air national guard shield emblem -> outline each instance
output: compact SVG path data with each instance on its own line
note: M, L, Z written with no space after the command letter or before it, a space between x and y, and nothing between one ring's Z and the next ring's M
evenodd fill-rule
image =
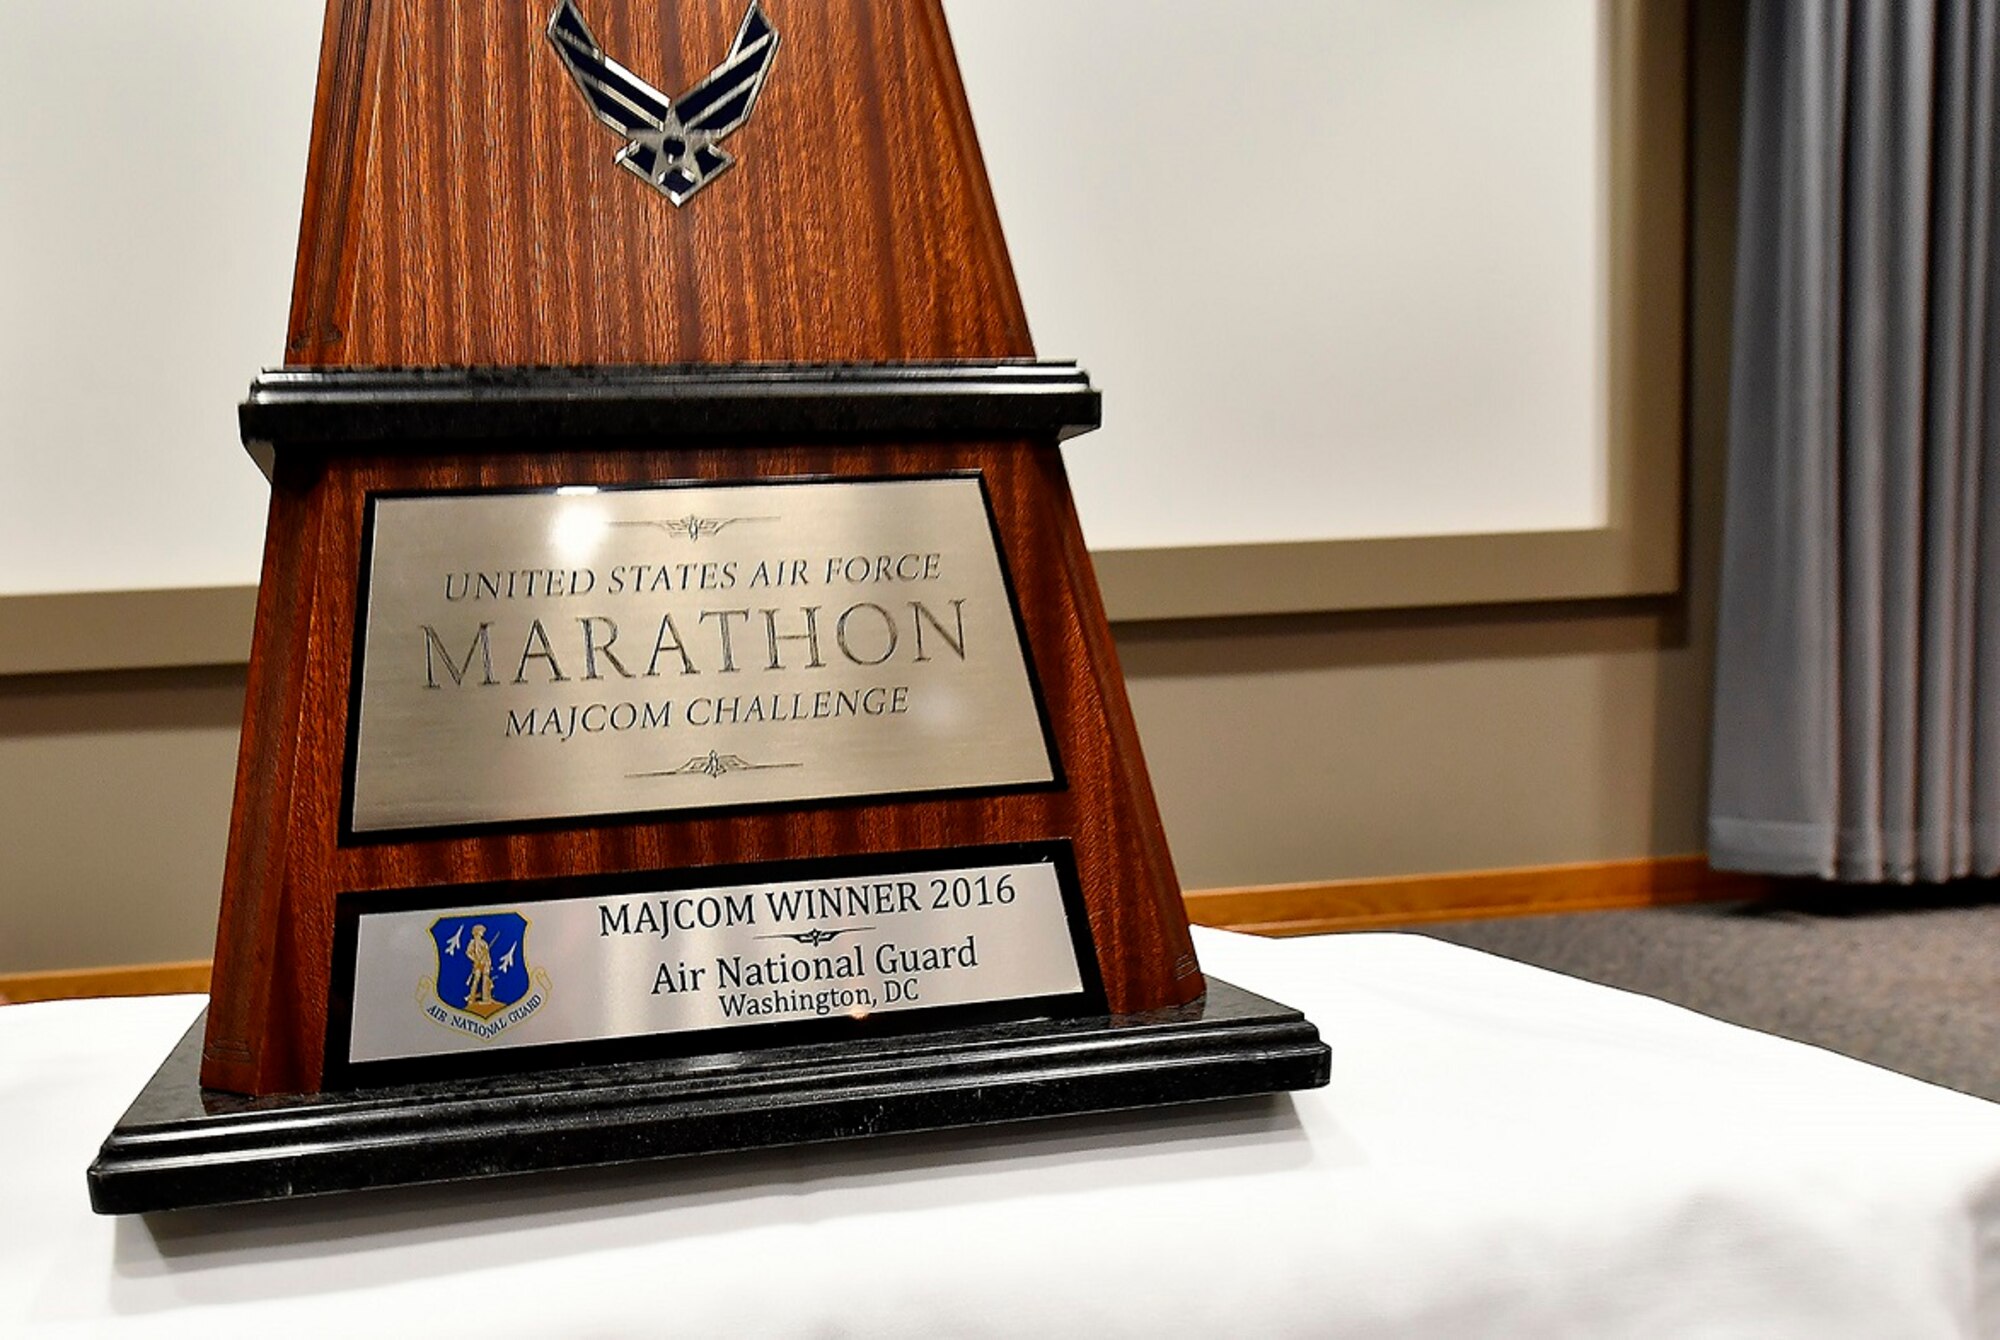
M436 977L419 985L419 1004L434 1021L485 1041L536 1013L547 998L548 974L530 968L525 952L529 920L518 911L489 911L441 917L430 926L438 963Z

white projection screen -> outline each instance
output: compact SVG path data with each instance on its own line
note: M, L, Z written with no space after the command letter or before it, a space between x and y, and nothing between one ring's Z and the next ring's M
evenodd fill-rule
M1039 351L1084 363L1105 393L1105 428L1065 449L1113 617L1130 619L1652 592L1677 582L1685 0L1336 0L944 0ZM264 482L236 445L235 405L256 368L280 360L323 8L319 0L213 0L196 7L137 0L13 0L0 61L0 164L13 206L0 213L0 621L70 629L81 646L93 608L115 612L123 641L107 664L189 663L246 634L265 508ZM192 638L163 602L201 597L204 621L243 624ZM0 654L0 672L87 667L22 651ZM147 624L181 629L148 656Z

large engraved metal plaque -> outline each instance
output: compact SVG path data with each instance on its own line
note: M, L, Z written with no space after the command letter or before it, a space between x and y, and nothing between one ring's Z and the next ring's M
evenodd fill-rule
M981 480L973 477L589 488L370 497L344 826L353 835L550 819L1051 784L1059 775Z
M681 875L601 877L578 889L492 886L362 896L341 920L332 1063L339 1072L438 1057L463 1057L459 1071L503 1068L477 1059L520 1048L561 1048L738 1029L803 1031L866 1028L876 1017L923 1011L1008 1017L1102 1008L1086 924L1066 850L1060 843L796 863L782 874L705 880Z

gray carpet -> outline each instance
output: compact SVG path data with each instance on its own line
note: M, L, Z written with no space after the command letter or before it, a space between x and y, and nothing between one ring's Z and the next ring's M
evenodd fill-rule
M1812 886L1758 904L1723 904L1449 923L1417 929L1438 938L1673 1002L1731 1022L1817 1045L1957 1090L2000 1102L2000 890L1991 883L1963 888L1859 892Z

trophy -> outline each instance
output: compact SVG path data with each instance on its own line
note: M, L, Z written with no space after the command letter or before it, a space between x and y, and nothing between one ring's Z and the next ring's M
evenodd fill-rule
M272 488L210 1007L109 1137L89 1179L96 1208L122 1213L1208 1099L1324 1084L1328 1051L1298 1013L1201 974L1058 445L1099 422L1099 395L1077 365L1036 360L937 0L840 7L782 0L484 0L449 6L330 0L284 366L258 376L240 413L244 440Z

